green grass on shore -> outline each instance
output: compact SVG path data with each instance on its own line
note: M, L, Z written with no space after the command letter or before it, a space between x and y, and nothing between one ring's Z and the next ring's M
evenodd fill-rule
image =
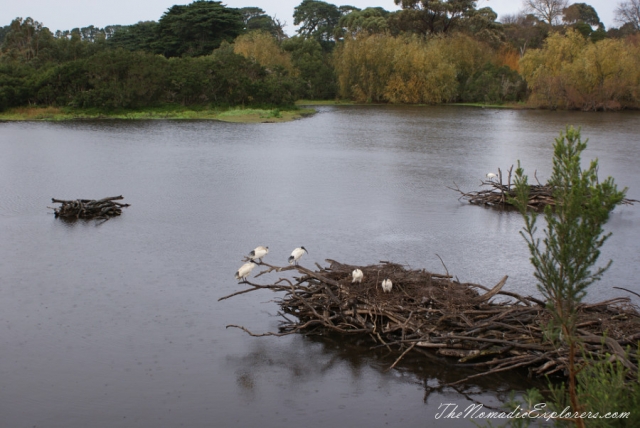
M147 108L139 110L124 110L104 111L96 109L76 109L53 107L22 107L9 109L0 113L0 121L53 121L76 120L105 119L145 120L154 119L185 119L216 120L229 122L252 123L271 123L291 121L313 114L315 110L307 108L273 109L253 109L236 107L227 109L217 108L187 108L180 106L164 106L155 108Z

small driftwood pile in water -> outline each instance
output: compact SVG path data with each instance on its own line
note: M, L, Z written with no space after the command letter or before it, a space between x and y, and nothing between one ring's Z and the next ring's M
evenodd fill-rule
M114 201L122 200L123 196L108 197L98 200L79 199L75 200L63 200L52 198L52 202L62 204L59 208L54 208L54 213L56 218L60 217L66 219L100 219L105 221L112 217L121 215L123 207L127 207L131 205L120 203Z
M461 194L460 199L464 199L468 200L470 204L503 207L513 206L509 200L516 197L515 185L512 181L513 165L508 171L507 184L503 184L502 170L498 169L498 176L497 180L489 180L481 181L481 186L486 186L488 189L470 192L463 192L458 186L449 188L458 192ZM541 184L533 174L538 184L529 184L530 190L528 203L528 207L535 210L541 211L546 205L555 206L555 200L553 194L553 187L547 184ZM622 200L621 204L630 205L639 201L626 198Z
M365 267L342 264L328 259L329 267L312 271L301 266L276 267L263 263L266 268L255 277L273 272L296 271L300 276L293 279L281 278L269 285L245 282L252 287L218 299L222 300L241 294L263 289L285 293L278 301L283 319L279 332L255 334L239 325L226 326L241 329L253 336L281 336L300 332L307 334L331 332L368 337L374 342L373 347L386 347L400 354L392 368L409 352L434 352L439 355L456 358L460 365L480 369L480 373L455 382L461 383L471 378L527 366L534 375L564 374L568 365L568 348L566 344L553 344L546 339L543 332L551 317L542 300L502 290L506 276L492 289L476 284L455 282L451 276L432 273L422 270L407 270L402 265L386 262ZM608 354L620 361L636 376L638 367L638 341L640 337L640 315L628 298L618 298L595 304L581 304L579 311L578 331L587 355L594 357ZM351 271L361 269L364 274L363 283L352 283ZM385 277L391 279L393 286L391 293L383 293L380 284ZM509 301L492 302L497 295L507 296Z

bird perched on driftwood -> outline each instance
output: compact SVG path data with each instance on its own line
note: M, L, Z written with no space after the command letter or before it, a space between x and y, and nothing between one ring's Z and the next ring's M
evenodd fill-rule
M391 292L392 288L392 281L389 279L387 278L382 281L381 286L383 290L383 292Z
M362 270L358 269L354 269L352 273L352 283L359 282L357 283L361 283L363 278L363 274Z
M243 264L235 274L235 278L239 280L241 280L241 282L246 282L246 278L251 272L255 266L255 262L248 262L244 264Z
M308 254L308 251L304 248L306 247L302 246L293 250L293 251L288 259L289 264L297 264L297 262L302 256L305 252Z
M249 259L254 260L258 259L260 263L262 263L262 259L269 251L269 247L259 246L252 250L249 254Z
M498 176L497 175L497 174L490 172L486 174L486 177L491 181Z

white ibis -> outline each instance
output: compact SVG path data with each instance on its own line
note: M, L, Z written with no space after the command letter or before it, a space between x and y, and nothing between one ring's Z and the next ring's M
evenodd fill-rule
M387 278L382 281L381 286L383 290L383 292L391 292L392 288L392 281L389 279Z
M354 269L352 273L352 283L357 283L355 282L361 283L363 278L363 274L362 270L358 269Z
M246 282L246 279L249 275L255 266L255 262L248 262L244 264L243 264L235 274L235 278L239 280L243 280L240 282Z
M249 254L249 259L254 260L258 259L260 263L262 263L262 259L269 251L269 247L259 246L252 250Z
M491 181L498 176L497 175L497 174L490 172L486 174L486 177Z
M308 253L304 246L302 246L293 250L293 251L288 259L289 264L297 264L297 262L305 252Z

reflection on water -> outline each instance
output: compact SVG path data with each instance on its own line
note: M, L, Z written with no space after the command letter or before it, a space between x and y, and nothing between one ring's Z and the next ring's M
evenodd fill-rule
M217 299L240 289L233 277L243 256L258 245L269 245L268 262L284 265L292 249L303 244L309 251L302 263L310 267L329 258L359 265L389 260L442 273L445 267L461 280L491 286L508 274L507 288L523 294L536 293L518 214L467 205L447 185L473 191L487 172L507 168L520 159L526 169L545 181L551 171L552 141L567 124L579 125L590 140L584 161L599 157L601 176L612 175L620 185L630 187L628 197L640 200L638 167L640 124L635 113L596 114L451 108L366 106L362 107L322 107L315 117L284 124L232 124L203 121L95 121L68 123L0 123L0 267L1 413L7 426L85 427L274 426L295 423L307 426L382 425L432 426L438 405L444 400L470 404L471 398L495 406L509 389L523 390L531 384L519 373L479 381L467 390L438 389L423 402L426 389L459 379L471 373L416 354L387 372L397 355L346 339L301 337L255 338L224 326L237 323L255 332L277 331L279 311L271 293L248 293L219 303ZM613 285L638 290L640 253L635 233L640 215L637 207L617 207L607 227L613 234L601 256L615 261L601 282L592 286L589 299L599 300L616 294ZM122 194L130 205L121 216L100 224L93 221L62 222L50 213L51 199L100 198Z

